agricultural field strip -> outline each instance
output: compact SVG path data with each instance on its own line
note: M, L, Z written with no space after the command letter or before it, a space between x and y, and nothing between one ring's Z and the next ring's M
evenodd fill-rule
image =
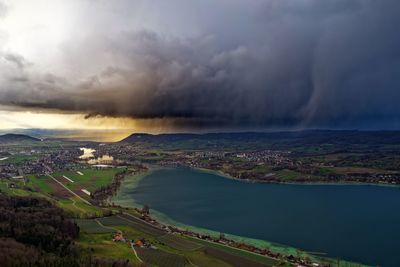
M195 239L195 240L199 240L199 241L208 243L213 246L210 246L219 249L216 247L220 246L234 250L241 251L239 252L244 252L250 254L252 254L259 257L263 257L267 259L275 260L277 259L268 256L259 254L257 253L242 249L219 243L216 243L211 241L205 240L195 237L189 237ZM259 261L255 260L253 261L257 261L257 262Z
M146 262L152 265L163 267L168 267L172 266L179 267L186 267L188 262L187 258L183 255L175 254L165 251L161 250L155 250L143 248L141 248L140 247L136 249L139 256Z
M124 225L129 226L148 234L152 236L160 236L165 234L165 232L160 229L148 226L139 221L136 222L136 221L116 215L111 217L107 216L106 217L98 218L104 225L111 226L115 226Z
M219 249L218 249L214 247L208 247L205 249L207 253L224 261L234 266L241 267L270 267L275 266L275 264L273 265L265 263L262 263L249 258Z
M114 231L118 231L118 229L116 228L111 227L103 225L96 217L95 221L98 222L96 223L105 229L113 230Z
M197 267L201 267L197 265L192 262L189 258L190 257L186 257L187 261L188 259L189 264L192 264L190 265Z
M125 215L131 218L133 218L131 219L127 219L129 218L122 217L119 215L117 215L117 217L124 220L132 223L145 225L151 227L149 228L154 230L161 231L159 232L165 234L165 232L161 229L151 224L136 217L128 213L123 212L123 215ZM135 220L131 220L133 219L134 219Z
M141 222L139 223L145 224L151 227L152 228L162 231L160 228L156 227L153 225L134 216L128 213L124 212L123 213L123 214L131 218L132 218L137 222ZM120 217L119 218L133 222L135 221L133 221L128 219L120 216L119 215L116 217Z
M84 213L87 212L85 210L80 207L79 208L76 204L76 201L73 199L70 200L73 202L72 204L75 208Z
M114 233L115 231L101 226L96 222L92 219L76 219L75 221L78 225L83 233L91 234Z
M84 199L68 188L62 183L55 178L50 174L46 174L55 181L66 189L72 194L77 197L85 203L89 205L93 205L91 203Z
M203 245L196 243L173 234L168 233L164 235L157 238L159 241L167 243L170 246L179 250L191 251L195 251L200 249L204 247Z

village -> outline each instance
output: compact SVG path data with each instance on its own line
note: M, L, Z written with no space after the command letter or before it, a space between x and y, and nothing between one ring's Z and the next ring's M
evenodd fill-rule
M301 153L288 150L277 150L256 148L228 149L219 146L206 149L180 149L164 148L160 145L155 147L140 143L116 143L99 146L97 151L98 155L110 155L120 160L126 164L140 163L163 166L178 166L215 171L233 178L245 181L271 183L289 183L293 182L302 183L336 183L340 182L347 183L386 184L393 185L400 184L400 172L395 165L384 168L375 168L362 161L356 161L343 153L343 160L331 161L327 160L319 161L325 154L318 154L314 156L305 156Z

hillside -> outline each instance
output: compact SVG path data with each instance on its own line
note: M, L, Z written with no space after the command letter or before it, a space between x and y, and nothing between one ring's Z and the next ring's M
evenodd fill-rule
M215 133L197 134L163 134L155 135L140 133L135 133L119 142L126 143L142 142L155 143L179 142L194 141L224 141L247 142L256 142L298 145L303 144L365 144L363 145L371 144L398 144L400 141L400 131L369 131L347 130L309 130L305 131L270 132Z
M0 135L0 143L7 143L24 142L38 142L42 140L26 135L18 134L6 134L4 135Z

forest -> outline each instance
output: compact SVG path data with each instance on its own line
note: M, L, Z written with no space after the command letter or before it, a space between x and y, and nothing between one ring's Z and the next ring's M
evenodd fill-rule
M23 266L35 266L39 267L46 266L66 266L70 267L79 266L94 266L98 267L107 266L132 266L128 261L117 261L105 258L93 257L89 252L80 250L74 242L79 236L79 228L75 222L66 217L63 210L55 206L50 202L42 198L28 197L13 197L0 195L0 266L6 267Z

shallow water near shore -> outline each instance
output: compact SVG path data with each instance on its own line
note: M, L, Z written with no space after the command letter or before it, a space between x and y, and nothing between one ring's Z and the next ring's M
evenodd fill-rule
M342 185L338 186L326 185L314 185L268 184L246 183L222 177L212 173L183 168L175 169L155 169L144 175L126 181L115 199L117 204L128 206L148 204L161 221L173 224L190 225L198 229L209 229L217 233L221 232L254 239L271 241L300 248L305 251L321 253L325 256L359 262L372 265L391 266L400 266L399 244L400 236L400 188L364 185Z

